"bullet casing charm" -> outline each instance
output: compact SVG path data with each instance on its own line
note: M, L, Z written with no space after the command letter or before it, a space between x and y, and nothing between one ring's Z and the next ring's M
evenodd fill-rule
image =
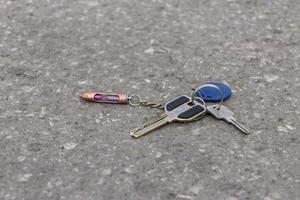
M136 94L134 94L130 96L128 94L122 93L112 93L94 92L87 92L89 93L84 93L80 94L80 98L87 101L92 102L104 103L115 104L128 104L135 107L140 106L155 108L161 109L165 108L163 104L152 101L148 101L142 100L140 96Z
M86 93L80 94L80 97L84 100L92 102L104 103L115 104L127 104L129 100L128 96L127 94L119 93L111 93L93 92L90 92Z

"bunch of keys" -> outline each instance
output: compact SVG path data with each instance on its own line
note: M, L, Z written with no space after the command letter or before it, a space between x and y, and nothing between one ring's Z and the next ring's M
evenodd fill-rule
M191 97L184 95L179 96L164 105L156 102L142 100L140 96L135 94L130 96L126 94L118 93L99 93L93 92L80 94L80 97L85 100L93 102L119 104L128 104L132 106L148 106L154 108L164 109L164 112L152 120L130 131L130 135L135 138L138 138L147 134L171 122L191 122L196 121L204 117L207 113L211 115L215 118L226 122L233 125L245 134L249 134L249 131L234 118L235 114L228 108L224 105L224 101L231 97L231 90L229 86L223 83L217 82L209 82L195 89ZM219 102L216 104L206 104L209 102Z
M192 97L193 101L199 99L198 95L199 96L202 96L201 91L205 88L215 88L215 89L219 94L221 98L219 104L215 104L209 105L206 106L207 112L215 118L219 120L223 120L228 123L233 125L239 130L243 133L247 135L250 133L248 129L236 120L234 112L224 105L224 100L230 98L231 94L231 90L227 90L230 89L226 84L224 89L221 88L222 86L214 84L208 83L209 84L205 84L194 90Z

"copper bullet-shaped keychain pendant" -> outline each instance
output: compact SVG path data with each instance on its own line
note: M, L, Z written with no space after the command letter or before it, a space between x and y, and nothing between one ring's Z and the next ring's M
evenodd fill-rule
M140 96L136 94L129 95L124 93L113 93L93 92L87 92L89 93L84 93L80 94L80 98L86 101L93 102L103 103L116 104L128 104L135 107L140 106L150 107L155 108L161 109L165 106L162 104L151 101L148 101L142 100Z
M117 93L111 93L93 92L87 92L89 93L84 93L80 94L80 97L84 100L92 102L106 103L115 104L124 104L128 103L129 99L127 94Z
M81 99L92 102L104 103L115 104L128 104L132 106L139 106L142 102L141 97L138 95L134 94L130 96L127 95L129 94L119 93L112 93L94 92L87 92L89 93L84 93L80 94Z

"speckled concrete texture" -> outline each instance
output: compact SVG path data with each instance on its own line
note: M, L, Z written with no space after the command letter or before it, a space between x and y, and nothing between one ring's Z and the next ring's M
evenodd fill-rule
M0 200L42 200L46 199L69 200L161 200L175 199L182 200L300 200L300 141L299 137L300 57L300 4L298 0L135 0L0 0ZM225 104L236 113L238 120L251 129L251 135L245 137L232 126L208 116L194 123L169 125L140 139L134 139L129 136L129 130L159 114L158 109L136 108L125 105L108 105L88 103L79 100L78 95L86 91L120 91L139 94L144 98L165 102L181 94L191 95L191 89L209 80L225 81L233 88L234 96Z

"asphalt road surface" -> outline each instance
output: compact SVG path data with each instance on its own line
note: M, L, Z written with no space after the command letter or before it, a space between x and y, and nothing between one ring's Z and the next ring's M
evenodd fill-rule
M151 0L0 0L0 200L42 200L46 199L67 200L174 200L300 200L300 141L299 137L300 57L300 0ZM230 125L207 116L201 120L188 124L170 124L140 139L132 139L128 131L159 114L160 110L122 105L95 104L79 101L80 92L95 91L108 91L135 93L147 99L165 102L179 95L191 95L191 89L211 80L227 82L233 88L233 97L225 103L236 113L238 120L250 129L251 134L246 136Z

